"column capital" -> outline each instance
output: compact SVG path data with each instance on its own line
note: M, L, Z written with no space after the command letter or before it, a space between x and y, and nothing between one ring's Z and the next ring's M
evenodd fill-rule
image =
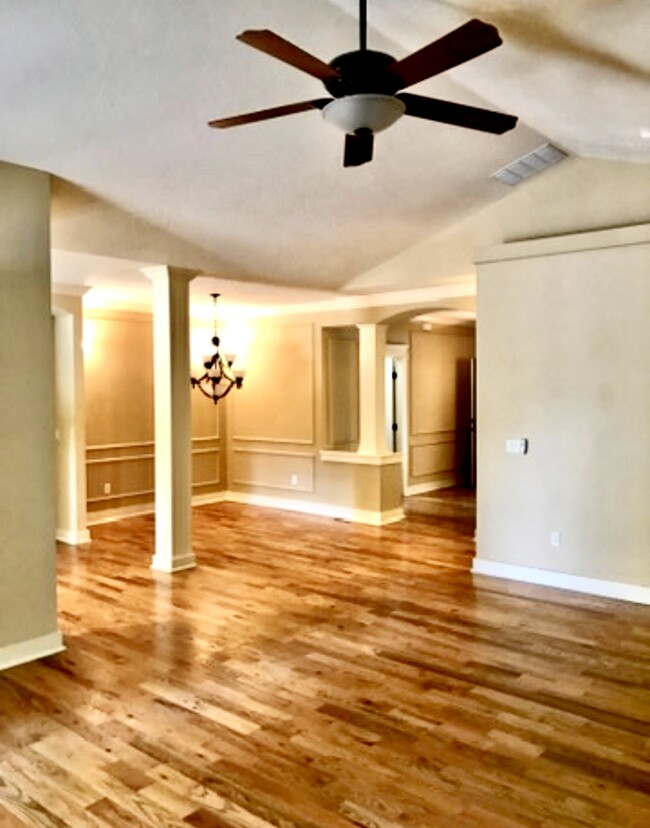
M188 282L200 275L200 271L166 265L156 265L142 268L140 272L151 281L158 281L162 279L168 279L181 281L184 280Z

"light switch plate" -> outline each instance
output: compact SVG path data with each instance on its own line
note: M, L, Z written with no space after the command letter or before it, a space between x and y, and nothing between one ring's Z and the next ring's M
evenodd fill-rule
M528 451L528 438L512 438L506 440L506 452L510 454L526 454Z

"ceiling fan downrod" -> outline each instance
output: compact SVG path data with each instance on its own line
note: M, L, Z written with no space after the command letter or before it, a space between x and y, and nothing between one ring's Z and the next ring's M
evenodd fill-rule
M367 0L360 0L359 22L360 32L360 51L367 51Z

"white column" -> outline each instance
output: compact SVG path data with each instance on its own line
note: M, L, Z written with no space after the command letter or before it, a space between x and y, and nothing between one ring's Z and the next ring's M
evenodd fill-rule
M386 326L374 324L359 324L359 377L360 438L358 454L382 456L388 453L385 437L385 389L384 368L386 349Z
M143 273L152 281L153 291L154 375L155 389L155 521L156 531L155 552L151 565L152 569L168 572L176 572L194 567L196 563L191 546L191 424L189 314L189 283L196 274L166 266L144 268Z
M82 296L88 289L66 286L57 288L57 293L52 299L55 335L55 432L57 444L57 539L65 543L76 545L90 542L91 538L87 526L86 475L85 394L83 352L82 348L83 322Z

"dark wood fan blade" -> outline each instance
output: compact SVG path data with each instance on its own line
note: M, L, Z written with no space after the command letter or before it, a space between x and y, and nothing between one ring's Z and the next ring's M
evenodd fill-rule
M502 41L495 26L474 18L462 26L407 57L390 65L385 71L400 80L400 88L405 88L470 60L500 45Z
M416 117L496 134L501 134L514 128L518 120L516 116L433 98L416 95L409 93L402 93L396 96L406 105L406 114Z
M312 109L321 109L332 100L328 98L305 101L276 107L244 114L227 118L213 120L207 123L211 127L222 129L271 119L305 111Z
M374 136L371 130L367 129L360 129L354 134L347 134L345 139L344 158L344 167L359 166L372 160L373 154Z
M338 72L330 66L314 56L269 30L247 30L236 37L242 42L294 67L323 81L338 77Z

